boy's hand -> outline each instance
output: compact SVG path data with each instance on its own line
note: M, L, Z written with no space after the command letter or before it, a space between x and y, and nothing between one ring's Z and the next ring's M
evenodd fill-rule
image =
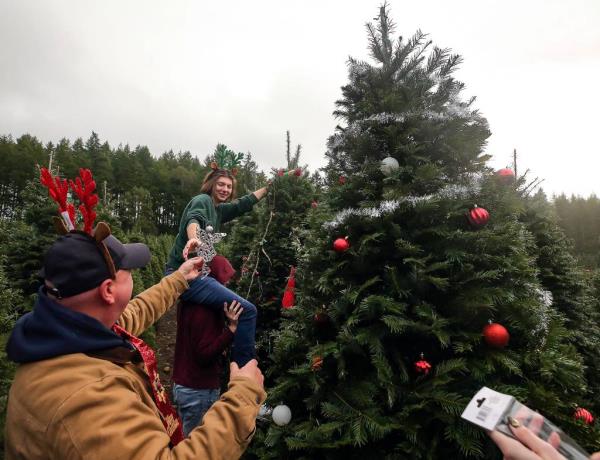
M234 300L228 306L227 303L224 303L224 309L225 315L228 320L228 326L231 332L235 333L237 329L239 318L243 310L242 305L238 301Z

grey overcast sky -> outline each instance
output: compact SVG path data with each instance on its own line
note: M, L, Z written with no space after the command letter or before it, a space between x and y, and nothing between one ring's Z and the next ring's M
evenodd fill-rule
M167 150L190 151L203 159L219 141L238 151L250 151L263 169L282 165L287 128L292 132L292 144L303 144L303 161L313 169L323 165L326 140L338 122L330 115L347 79L347 56L367 58L367 42L364 24L376 16L381 0L254 0L205 1L163 0L0 0L0 134L33 134L45 142L66 138L88 137L92 129L111 144L147 145L156 156ZM514 147L520 155L519 168L545 179L543 187L548 193L600 194L599 170L598 111L600 99L600 0L438 0L388 1L392 13L398 32L407 37L420 27L438 46L451 48L465 59L457 76L467 84L465 96L477 95L476 107L488 118L493 134L487 148L495 168L510 164Z

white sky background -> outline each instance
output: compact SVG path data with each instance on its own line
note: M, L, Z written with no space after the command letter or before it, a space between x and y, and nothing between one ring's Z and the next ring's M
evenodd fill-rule
M285 130L291 130L293 144L303 144L303 161L313 169L324 165L325 142L338 122L330 115L347 79L347 56L367 58L367 40L364 24L377 16L380 0L273 1L269 0L192 1L72 0L0 0L0 134L33 134L44 142L88 137L93 129L114 147L121 143L147 145L156 156L172 148L175 152L188 150L203 159L220 141L237 151L250 151L262 169L284 164ZM493 133L486 151L494 156L491 166L504 167L512 161L512 148L518 148L520 172L530 167L533 177L546 178L543 187L548 193L600 194L598 132L600 97L600 0L438 0L388 1L398 32L408 38L420 27L439 47L449 47L465 59L458 76L467 86L465 96L477 95L476 105L487 118Z

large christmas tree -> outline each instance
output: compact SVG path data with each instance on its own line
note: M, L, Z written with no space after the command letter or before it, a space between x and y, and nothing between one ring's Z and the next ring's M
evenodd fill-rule
M420 31L408 40L393 38L394 26L384 5L376 23L367 26L373 63L349 59L349 80L335 114L344 121L329 140L326 193L332 213L328 220L316 226L305 246L298 273L299 301L279 330L269 373L278 378L269 392L270 403L290 406L293 416L290 425L264 427L254 454L262 458L404 458L408 459L493 458L500 456L483 431L459 419L468 400L484 385L512 395L557 423L589 449L593 448L596 430L572 419L575 404L593 404L586 379L582 356L573 344L580 333L551 298L546 287L551 284L551 268L540 249L545 243L531 232L523 215L527 208L517 182L491 174L482 151L489 133L487 122L461 94L465 86L453 77L461 57L432 45ZM483 338L481 333L491 320L501 336ZM503 328L510 334L510 340L502 336ZM537 262L546 264L541 273Z

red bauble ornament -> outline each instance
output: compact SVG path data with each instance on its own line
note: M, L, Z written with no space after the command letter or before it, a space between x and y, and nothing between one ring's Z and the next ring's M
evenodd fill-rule
M483 334L485 342L490 346L497 348L503 348L508 344L510 336L506 328L500 324L491 322L483 328Z
M476 205L467 214L467 218L470 224L474 227L478 228L484 226L488 221L490 216L487 210Z
M312 360L311 369L313 371L317 371L321 369L323 362L323 358L319 356L315 356Z
M345 176L341 176L338 178L338 182L340 185L344 185L346 182L346 178Z
M423 355L421 355L421 360L415 362L415 369L417 373L421 374L426 375L430 372L432 368L431 364L427 361L423 359Z
M277 176L282 177L284 176L284 171L283 169L279 169L277 172Z
M509 168L504 168L497 171L495 172L496 176L501 183L506 184L512 183L515 179L515 174L513 170Z
M334 241L333 246L334 250L337 252L344 252L348 250L350 246L348 242L348 237L344 237L346 238L339 238Z
M294 171L294 175L298 177L300 177L302 174L302 169L300 168L296 168Z
M579 407L575 410L574 415L574 419L583 421L585 424L590 425L594 423L594 417L587 409Z
M311 207L314 209L318 207L318 205L317 201L314 201L314 199L311 203Z

